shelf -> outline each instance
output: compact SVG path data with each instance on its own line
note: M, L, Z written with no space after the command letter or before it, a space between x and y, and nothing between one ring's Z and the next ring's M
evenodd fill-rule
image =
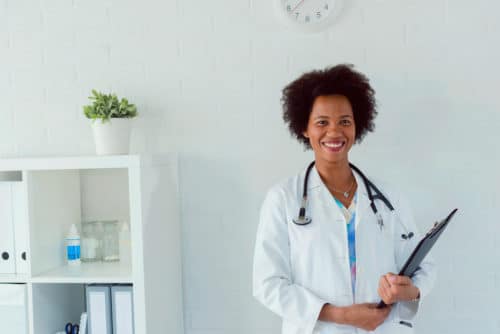
M0 171L18 171L57 170L80 169L98 169L121 168L125 168L156 165L170 165L177 155L171 152L170 154L152 155L118 155L96 156L98 155L82 156L52 157L13 158L0 159Z
M0 283L27 283L28 279L28 275L24 274L0 274Z
M89 283L107 283L132 284L133 282L130 266L125 266L119 262L96 262L94 263L82 263L78 266L66 266L45 272L32 278L31 281L34 283L80 283L84 284Z
M10 159L0 159L0 171L40 170L90 169L99 168L126 168L134 166L139 166L140 157L137 155L116 155L114 156L91 156L69 157L28 158Z
M12 254L21 255L18 250L27 252L26 262L16 262L15 269L4 269L5 272L21 271L28 274L0 274L0 290L5 291L19 289L24 290L23 305L19 307L19 315L27 329L17 330L17 320L9 318L1 323L1 333L45 334L55 332L68 321L77 322L82 312L86 310L85 289L86 284L132 284L134 296L133 317L135 333L151 332L159 328L171 334L183 334L181 230L179 208L178 157L175 152L157 155L75 156L0 159L0 185L11 188L9 192L5 189L5 197L12 199L6 207L12 211L9 219L0 219L9 222L9 232L2 225L0 237L7 236L12 247ZM68 266L65 261L64 240L72 224L98 220L115 220L128 222L130 229L130 253L133 258L133 265L128 262L106 262L82 263L78 266ZM162 253L162 265L157 265L156 257ZM0 305L8 299L4 295L0 295ZM0 311L0 315L6 315L5 311Z

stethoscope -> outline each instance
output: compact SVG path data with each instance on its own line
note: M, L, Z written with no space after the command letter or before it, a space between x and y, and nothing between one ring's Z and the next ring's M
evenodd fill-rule
M394 208L391 203L380 191L357 167L350 163L348 164L355 172L359 174L362 179L367 191L370 203L370 206L377 219L377 223L381 231L384 226L382 215L378 211L375 201L377 199L382 201L390 211L394 211ZM306 171L303 187L303 193L301 206L298 217L292 220L296 225L306 225L310 224L312 220L310 216L306 216L307 196L307 190L309 175L316 161L311 162ZM406 240L412 238L414 234L412 232L402 235L401 237Z

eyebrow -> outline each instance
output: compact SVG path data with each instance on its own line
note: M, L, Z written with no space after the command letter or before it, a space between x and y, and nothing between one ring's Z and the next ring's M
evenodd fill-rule
M324 115L319 115L314 118L315 120L320 119L327 119L331 117ZM342 115L338 118L342 119L347 118L353 118L353 116L346 114L344 115Z

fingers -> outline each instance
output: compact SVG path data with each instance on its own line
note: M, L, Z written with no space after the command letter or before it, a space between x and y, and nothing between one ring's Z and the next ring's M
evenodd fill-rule
M419 293L415 292L415 288L412 281L409 277L404 276L396 275L392 273L388 273L380 277L378 289L377 291L382 300L388 305L392 304L398 301L405 300L409 300L415 298L413 297Z
M379 295L386 305L389 305L393 303L394 302L392 296L388 291L388 290L381 288L380 289L379 287L378 292Z
M395 275L391 273L389 273L385 275L385 276L390 284L393 285L411 285L412 283L411 279L409 277L405 276Z
M361 328L367 331L371 331L375 330L378 326L384 322L388 315L392 307L388 307L381 309L376 309L377 303L365 303L363 304L356 304L356 307L358 307L357 318L355 322L354 326Z
M390 281L388 279L387 275L383 276L382 276L380 280L380 284L378 285L380 285L384 288L386 289L390 289L391 285Z
M395 301L394 298L393 294L394 294L392 290L391 285L387 279L386 275L381 277L379 281L379 286L377 291L379 295L386 304L391 304Z
M414 295L416 295L414 286L412 281L409 277L397 275L389 273L381 277L379 284L378 292L383 301L387 304L391 304L398 301L403 300L408 300L412 299Z

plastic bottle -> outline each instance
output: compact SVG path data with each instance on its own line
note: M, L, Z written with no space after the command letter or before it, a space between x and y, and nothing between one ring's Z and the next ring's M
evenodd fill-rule
M75 224L72 224L68 234L65 239L66 247L66 251L67 261L69 265L80 265L80 235L79 235Z
M120 262L123 264L130 264L131 260L131 239L130 230L127 222L123 221L121 225L121 228L119 234L119 246Z

